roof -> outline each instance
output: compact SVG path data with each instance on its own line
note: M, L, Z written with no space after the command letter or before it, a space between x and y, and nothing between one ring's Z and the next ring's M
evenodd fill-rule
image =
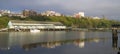
M52 22L40 21L28 21L16 20L11 20L10 19L11 23L19 23L32 24L49 24L60 25L64 25L60 22Z

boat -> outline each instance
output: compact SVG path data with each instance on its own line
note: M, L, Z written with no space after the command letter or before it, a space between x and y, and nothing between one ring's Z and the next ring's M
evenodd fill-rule
M30 32L40 32L40 30L36 29L30 29Z

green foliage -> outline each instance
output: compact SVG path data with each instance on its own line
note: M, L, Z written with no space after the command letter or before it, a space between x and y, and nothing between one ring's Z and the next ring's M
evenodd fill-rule
M73 17L59 16L32 16L24 18L14 16L12 17L7 17L3 16L5 17L0 17L0 28L2 28L6 27L9 20L21 20L34 21L49 21L56 22L60 22L69 27L82 28L110 28L112 24L120 24L120 22L118 21L113 20L101 19L93 19L89 17L74 18Z
M7 26L9 19L8 17L0 17L0 28L4 28L7 27Z

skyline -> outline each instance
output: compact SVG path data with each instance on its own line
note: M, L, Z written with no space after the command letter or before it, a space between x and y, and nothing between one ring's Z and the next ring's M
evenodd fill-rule
M85 12L85 16L96 16L100 17L104 16L108 18L109 19L115 19L120 20L119 18L120 16L120 6L119 2L120 2L119 0L73 0L75 1L71 0L68 1L64 0L33 0L35 1L31 0L10 0L12 1L5 0L1 0L0 3L0 9L5 9L10 10L16 12L20 12L21 10L28 9L32 9L37 11L38 12L43 12L47 10L51 10L67 15L73 15L75 13L81 12Z

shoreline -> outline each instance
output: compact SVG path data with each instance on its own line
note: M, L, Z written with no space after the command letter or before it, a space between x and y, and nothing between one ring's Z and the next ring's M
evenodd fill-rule
M94 28L90 29L84 28L85 29L81 28L69 28L65 29L39 29L37 30L44 31L89 31L87 32L92 31L103 31L101 32L107 31L111 31L113 29L107 28L98 28L100 29L96 28L98 29ZM30 32L30 29L20 29L20 31L19 30L11 29L8 29L4 30L0 30L0 32L26 32Z

